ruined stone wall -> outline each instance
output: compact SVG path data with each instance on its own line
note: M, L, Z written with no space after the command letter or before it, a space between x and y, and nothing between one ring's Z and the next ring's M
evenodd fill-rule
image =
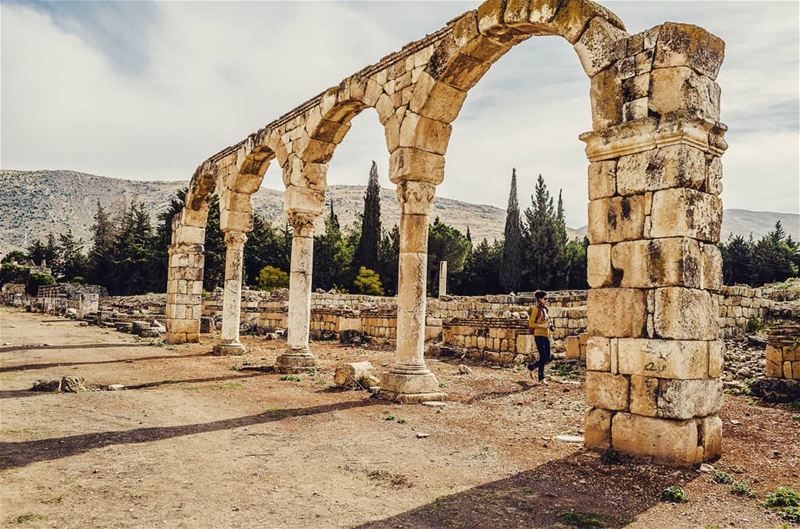
M769 333L766 351L766 377L771 378L780 378L800 381L800 324L793 324L773 328Z
M770 315L770 311L777 303L762 296L762 289L739 285L737 286L723 286L718 296L720 337L729 338L746 332L750 323L761 323Z

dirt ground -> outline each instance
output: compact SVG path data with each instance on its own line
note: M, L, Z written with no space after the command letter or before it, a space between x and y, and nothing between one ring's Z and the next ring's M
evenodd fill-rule
M554 439L559 434L581 435L585 407L581 378L532 387L525 371L475 366L471 375L459 375L456 364L433 360L428 363L451 398L444 408L384 403L364 392L338 391L331 386L336 362L370 359L380 370L391 361L391 351L372 351L326 343L311 344L321 363L319 374L283 381L280 375L239 367L271 365L284 343L245 338L249 354L242 357L210 357L211 342L175 347L138 341L132 336L52 317L2 310L0 316L0 522L4 527L335 528L492 528L615 527L670 529L728 527L777 529L783 520L759 504L778 485L800 486L800 423L790 406L764 406L741 397L727 397L724 409L724 456L714 466L749 484L757 497L738 496L697 469L681 470L625 459L619 464L604 464L598 454L584 450L581 445ZM60 394L28 392L35 379L82 375L90 388L124 383L126 390ZM682 485L690 498L686 504L670 504L658 501L662 490L669 485Z

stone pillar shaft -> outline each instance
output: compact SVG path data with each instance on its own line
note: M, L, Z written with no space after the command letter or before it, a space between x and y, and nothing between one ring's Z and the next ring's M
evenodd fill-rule
M219 354L240 354L245 350L239 340L241 301L243 254L243 247L247 237L243 232L233 231L225 232L226 252L225 278L223 296L223 310L221 343L214 347L214 353Z
M381 393L385 398L402 402L415 402L444 399L446 395L440 391L437 379L425 365L424 353L426 306L428 214L435 188L432 183L409 181L398 184L398 196L401 206L399 267L397 309L397 342L394 362L389 371L382 376Z
M439 296L440 298L447 295L447 261L441 261L439 271Z
M283 373L298 372L314 368L317 364L317 358L309 351L309 340L311 297L313 265L313 245L314 225L317 215L304 212L289 212L289 221L293 228L293 235L291 257L287 340L287 351L276 359L276 370Z

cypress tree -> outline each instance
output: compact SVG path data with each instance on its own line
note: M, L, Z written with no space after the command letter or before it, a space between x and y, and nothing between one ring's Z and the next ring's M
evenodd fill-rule
M365 196L361 227L361 235L355 252L353 265L355 269L363 265L372 270L378 270L379 264L379 249L381 237L380 187L378 181L377 164L373 161L371 166L367 188Z
M108 287L110 278L113 273L112 266L112 255L114 243L115 233L114 227L111 219L111 215L106 211L98 201L92 229L92 247L89 253L88 259L89 263L88 282L94 284L102 285Z
M518 291L522 281L522 228L517 193L516 170L512 169L511 185L508 203L504 234L504 239L500 265L499 280L502 288L508 291Z
M540 173L537 182L534 196L532 196L532 206L525 210L525 229L523 234L525 254L525 268L524 273L529 289L550 289L553 284L557 272L554 265L557 261L557 254L555 236L556 213L552 198Z

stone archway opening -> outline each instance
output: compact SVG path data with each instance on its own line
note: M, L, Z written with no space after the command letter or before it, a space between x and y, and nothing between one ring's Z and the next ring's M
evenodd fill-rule
M719 87L715 82L724 54L724 42L701 28L685 24L666 23L630 36L616 15L590 0L489 0L434 33L360 71L205 162L202 177L228 183L223 190L223 231L245 234L252 211L248 196L260 185L266 161L274 156L283 168L287 214L294 230L290 292L288 349L275 366L280 370L304 369L317 364L307 345L313 222L322 211L328 162L349 128L350 119L365 107L375 108L384 127L389 156L390 180L396 185L401 208L396 359L381 381L384 396L404 403L444 398L434 375L425 367L424 348L428 214L435 190L445 177L445 157L452 128L468 93L498 59L518 43L537 35L559 35L572 45L591 84L592 131L582 134L588 159L589 225L589 326L587 394L586 444L593 448L612 448L676 464L690 464L715 458L721 452L721 354L713 292L720 288L721 261L717 247L721 218L721 164L726 126L719 121ZM188 205L183 217L199 224L177 229L171 252L168 309L169 341L195 341L193 298L177 297L202 270L184 249L195 240L182 234L202 230L205 220ZM231 283L241 282L241 252L230 234ZM226 266L226 315L238 322L238 289L229 286Z

